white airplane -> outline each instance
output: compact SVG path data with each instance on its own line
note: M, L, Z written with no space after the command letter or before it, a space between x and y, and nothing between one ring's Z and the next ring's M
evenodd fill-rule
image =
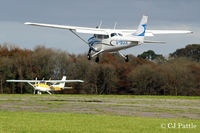
M145 35L146 36L153 36L157 34L181 34L192 33L192 31L184 30L146 30L148 16L143 15L140 23L137 29L138 30L126 29L104 29L100 28L101 24L97 27L95 28L81 27L73 26L57 25L49 24L35 23L27 22L23 24L29 25L47 27L62 29L66 29L70 31L74 34L89 46L88 56L88 60L91 60L91 58L97 56L95 61L99 63L99 54L106 52L116 52L120 54L125 60L127 63L128 61L128 55L124 55L118 51L123 50L132 47L140 45L143 43L163 43L165 42L152 41L144 40ZM88 41L87 41L80 37L77 33L95 34L93 36L88 39Z
M73 87L65 87L65 83L80 82L85 82L82 80L66 80L66 76L63 76L62 80L37 80L37 78L34 80L5 80L8 82L22 82L27 83L33 87L34 89L34 94L35 94L37 90L37 94L43 94L40 92L46 92L50 94L53 94L49 91L60 91L64 89L70 89Z

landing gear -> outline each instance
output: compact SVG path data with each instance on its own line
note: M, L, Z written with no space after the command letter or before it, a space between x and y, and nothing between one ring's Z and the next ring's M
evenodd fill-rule
M88 59L89 60L90 60L94 57L96 56L95 61L96 62L98 63L99 61L99 54L104 50L97 51L99 52L95 51L93 52L95 53L91 54L92 50L92 48L90 48L87 55Z
M129 59L128 55L123 55L122 53L118 52L120 56L122 56L124 59L126 63L127 61L128 63Z
M48 90L47 93L51 95L52 93L51 94Z
M97 56L95 60L96 63L100 62L99 61L99 56Z
M88 55L88 60L91 60L91 47L88 52L88 54L87 57Z
M126 55L125 58L125 62L128 62L129 60L128 55Z
M89 53L87 57L88 57L88 60L91 60L91 55Z

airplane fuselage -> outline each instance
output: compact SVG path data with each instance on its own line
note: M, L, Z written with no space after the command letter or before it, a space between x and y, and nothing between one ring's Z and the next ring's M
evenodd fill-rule
M112 33L109 35L95 35L89 38L88 41L88 42L95 52L97 52L103 50L105 51L103 52L116 52L120 50L125 49L136 46L141 44L141 43L138 39L128 35L124 35L120 33ZM135 40L135 41L132 40L136 39ZM132 41L129 41L130 40Z
M40 83L38 84L33 84L33 85L35 89L35 90L44 92L51 91L59 91L63 89L65 89L60 87L55 87L51 85L52 86L45 84L47 83Z

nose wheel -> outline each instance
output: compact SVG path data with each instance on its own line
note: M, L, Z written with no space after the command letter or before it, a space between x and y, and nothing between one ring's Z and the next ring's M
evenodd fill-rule
M125 62L128 62L129 60L129 58L127 54L125 57Z
M88 54L88 60L91 60L91 56L92 55Z
M88 60L91 60L91 49L89 49L87 57L88 57Z

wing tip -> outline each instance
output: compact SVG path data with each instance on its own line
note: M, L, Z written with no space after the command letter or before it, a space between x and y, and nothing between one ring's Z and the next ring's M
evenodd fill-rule
M190 35L191 34L195 33L193 31L189 31Z
M26 22L23 24L28 25L33 24L30 22Z

